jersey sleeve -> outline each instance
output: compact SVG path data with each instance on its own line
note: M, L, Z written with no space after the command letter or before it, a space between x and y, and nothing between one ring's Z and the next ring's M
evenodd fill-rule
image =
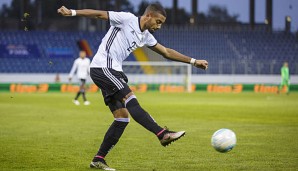
M151 47L155 46L158 42L157 41L155 38L152 34L148 33L146 44L146 46Z
M120 12L108 11L109 21L111 26L120 27L126 22L130 20L133 15L134 17L134 15L128 12Z
M77 69L78 65L78 60L75 60L71 69L70 73L69 74L69 78L72 78Z
M88 61L88 69L87 70L89 76L90 74L90 66L91 60L88 58L87 57Z

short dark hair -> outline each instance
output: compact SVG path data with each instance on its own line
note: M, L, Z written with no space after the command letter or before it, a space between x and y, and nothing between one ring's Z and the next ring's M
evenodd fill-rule
M153 3L147 6L146 11L145 9L145 13L152 12L156 12L164 16L165 17L167 17L166 12L162 5L161 4L157 2L158 3Z

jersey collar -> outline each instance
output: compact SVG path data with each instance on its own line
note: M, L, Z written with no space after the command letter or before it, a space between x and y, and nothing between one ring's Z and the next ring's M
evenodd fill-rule
M141 29L140 21L141 17L139 15L138 20L138 24L140 33L143 33Z

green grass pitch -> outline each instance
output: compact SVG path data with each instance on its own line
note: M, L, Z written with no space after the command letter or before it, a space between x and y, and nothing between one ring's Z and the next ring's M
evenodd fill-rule
M117 145L106 158L109 165L119 171L180 171L189 170L193 171L206 170L298 170L298 93L288 95L246 93L236 94L226 94L199 92L193 93L169 93L149 92L137 95L141 106L148 111L161 126L166 126L173 130L186 130L186 136L167 147L162 147L156 137L132 120ZM31 171L40 170L52 171L57 170L89 170L89 164L100 144L106 131L113 120L113 118L108 109L104 104L100 93L88 94L88 98L91 102L90 106L75 106L71 101L75 94L68 93L20 94L0 93L0 170L8 171L13 170ZM232 151L223 154L215 151L210 144L210 139L213 133L220 128L228 128L233 130L237 137L237 145Z

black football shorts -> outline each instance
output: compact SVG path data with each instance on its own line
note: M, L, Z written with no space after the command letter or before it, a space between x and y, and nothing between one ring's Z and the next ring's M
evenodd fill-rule
M122 102L122 100L125 96L131 92L130 88L127 84L128 80L127 76L122 72L109 68L90 68L90 75L94 83L101 89L104 99L106 105L109 105L111 102L118 101Z

